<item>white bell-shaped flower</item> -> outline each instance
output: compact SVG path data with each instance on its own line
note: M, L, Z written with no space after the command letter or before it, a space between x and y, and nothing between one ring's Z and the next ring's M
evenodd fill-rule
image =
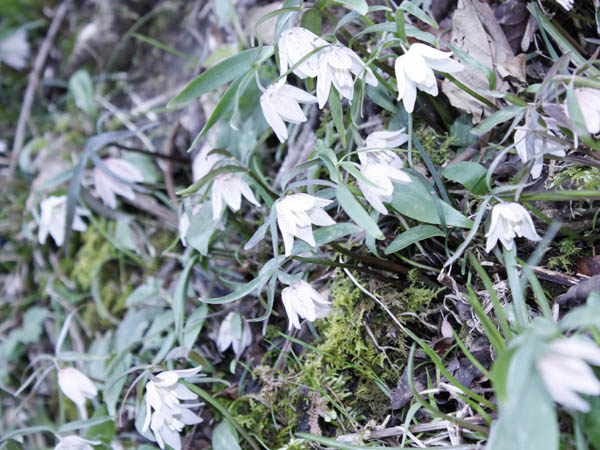
M280 73L283 74L290 68L315 49L330 44L305 28L299 27L291 27L281 33L278 43L280 69ZM318 72L319 63L317 54L313 54L300 64L293 72L296 75L302 79L309 77L313 78L317 76Z
M23 27L0 39L0 61L6 64L16 70L23 70L27 65L30 55L30 45L27 38L27 32L25 27Z
M195 376L202 368L198 367L194 369L166 371L152 377L153 379L146 384L146 415L142 431L151 429L161 449L165 448L165 442L175 450L182 450L180 433L185 425L190 425L201 423L202 419L189 409L193 407L201 406L201 404L192 404L180 403L180 400L197 400L198 396L186 387L179 383L179 379Z
M408 141L408 136L404 129L396 131L389 131L383 130L370 133L366 138L363 147L359 148L358 156L361 164L365 164L372 162L389 165L396 169L401 169L404 165L403 161L399 155L389 149L397 148Z
M351 101L354 94L354 80L352 75L359 76L364 70L366 83L376 87L378 82L370 68L366 67L360 57L350 49L336 45L331 45L319 53L319 69L316 89L319 108L323 108L328 99L331 86L333 84L341 96Z
M323 199L302 193L297 193L282 198L276 204L277 221L284 241L285 255L289 256L292 250L295 236L303 240L313 247L316 246L312 230L311 224L322 226L334 225L335 221L322 209L333 201Z
M238 173L230 172L232 173L224 173L216 176L213 182L211 200L212 200L213 220L219 220L224 209L223 200L230 207L232 211L237 212L241 206L241 197L243 196L249 201L256 206L260 206L249 186Z
M562 144L551 139L550 136L554 136L554 133L550 130L541 126L537 121L535 126L531 127L529 118L528 116L524 127L516 130L514 136L515 148L519 156L523 163L533 160L533 164L531 170L531 175L533 179L538 178L541 174L544 162L544 155L548 154L560 157L565 157L565 152ZM527 139L528 133L536 133L533 137L533 146L528 148L527 143Z
M537 360L537 368L547 390L555 401L568 408L585 412L590 411L590 404L577 394L600 395L600 382L588 364L589 363L600 367L600 348L594 343L582 337L576 336L574 337L557 339L549 344L546 353Z
M300 280L283 289L281 294L283 302L289 322L289 330L293 327L300 329L300 323L299 318L305 318L311 322L320 317L324 317L328 312L330 303L325 299L314 289L307 282Z
M242 354L245 348L249 346L252 341L252 335L250 327L247 321L242 318L242 330L241 338L237 338L234 334L232 328L232 321L236 313L230 311L220 325L217 336L217 346L220 352L225 352L231 345L237 358Z
M63 196L51 196L43 200L40 205L41 212L40 215L40 222L38 232L38 240L40 244L44 244L47 238L48 234L50 234L58 246L62 246L65 236L66 211L67 207L67 198L64 194ZM84 208L77 207L75 211L75 215L73 219L72 229L78 231L85 231L87 228L81 217L89 214Z
M587 131L592 134L596 134L600 132L600 90L591 88L578 88L573 91L583 115Z
M105 205L113 209L117 208L116 196L119 195L130 200L134 200L135 193L131 185L124 182L133 183L144 182L144 177L141 171L129 162L120 158L107 158L102 161L111 174L107 173L104 169L96 166L93 170L94 183L96 191Z
M91 380L87 376L77 369L70 367L65 367L58 370L57 376L59 386L64 395L74 402L83 417L86 418L87 414L85 408L85 403L88 398L94 398L97 394L97 389Z
M403 183L410 183L411 179L407 174L391 166L379 163L369 163L361 165L360 172L369 182L357 179L358 186L367 200L376 210L382 214L386 214L389 212L382 202L391 202L394 188L392 181Z
M416 93L417 89L424 91L434 96L437 96L438 90L437 82L433 70L451 73L462 71L465 68L460 63L450 58L453 52L444 52L421 43L416 43L411 45L408 51L404 54L398 57L395 62L395 72L398 90L398 100L402 100L405 110L410 113L413 112L416 99Z
M103 443L100 441L95 441L84 439L76 435L68 435L70 436L61 437L58 444L54 448L54 450L93 450L92 445L100 445Z
M260 100L261 109L266 120L277 136L280 142L284 142L288 136L287 125L283 122L300 123L307 121L307 117L302 110L299 103L305 103L309 104L318 102L316 97L296 87L286 84L284 79L279 82L271 85L262 93Z
M508 251L512 249L515 237L525 237L530 240L534 241L538 241L542 239L538 234L529 213L521 204L514 202L508 203L501 203L494 206L491 216L491 222L489 230L486 234L486 252L490 252L496 244L499 239L503 245Z
M570 11L574 5L574 0L556 0L559 5L563 7L566 11Z

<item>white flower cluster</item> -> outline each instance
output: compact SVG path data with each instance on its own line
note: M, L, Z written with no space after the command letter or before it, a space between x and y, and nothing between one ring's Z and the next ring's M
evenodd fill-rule
M161 449L167 444L174 450L182 450L180 433L185 425L191 425L201 423L203 419L190 410L194 407L203 406L199 403L181 403L180 400L189 401L197 400L198 396L179 382L179 378L187 378L197 375L201 367L191 369L167 371L162 372L155 376L151 376L151 380L146 385L146 415L142 430L145 431L151 429Z

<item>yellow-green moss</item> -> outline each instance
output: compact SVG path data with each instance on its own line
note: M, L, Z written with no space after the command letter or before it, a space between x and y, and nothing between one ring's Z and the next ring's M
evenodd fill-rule
M71 276L83 289L89 289L92 281L92 276L98 265L104 262L108 258L115 255L115 250L94 227L89 227L85 232L81 233L82 244L76 256Z
M567 168L556 175L552 184L555 187L560 185L565 182L568 182L571 186L586 190L596 190L600 189L600 169L595 167L572 166Z
M561 269L564 271L570 271L571 267L576 263L572 260L581 253L581 248L577 246L575 239L567 237L562 240L558 245L559 255L551 256L548 260L547 265L549 269Z
M390 330L395 327L389 317L375 301L364 294L343 274L339 274L330 289L331 311L328 316L314 323L319 339L311 344L318 350L305 347L300 354L294 353L295 345L287 356L287 363L284 369L278 370L268 365L256 367L253 375L263 387L260 391L241 397L232 403L230 409L242 425L266 441L274 443L273 448L295 448L291 440L295 432L312 427L326 435L334 435L364 426L367 420L382 421L391 411L390 401L382 385L390 389L394 388L405 364L406 350L399 332L394 338ZM368 285L397 316L402 312L425 308L438 292L423 285L419 278L418 270L410 273L408 287L402 291L378 281ZM273 340L281 337L268 328L267 333Z
M456 138L447 134L438 134L432 127L422 124L415 128L415 135L425 150L432 161L437 166L439 166L448 160L450 155L450 148ZM421 159L418 150L414 150L413 153L413 159L416 160Z

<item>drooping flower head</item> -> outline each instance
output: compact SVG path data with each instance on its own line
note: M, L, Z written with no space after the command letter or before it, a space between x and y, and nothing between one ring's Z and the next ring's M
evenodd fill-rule
M369 163L361 165L361 173L370 183L357 179L358 186L364 195L366 199L376 210L382 214L386 214L389 212L382 202L391 202L394 188L392 182L395 181L401 183L410 183L411 179L407 174L391 166L385 164Z
M398 93L398 100L402 100L405 108L407 112L412 113L416 99L416 93L417 89L424 91L434 96L437 96L438 90L437 82L433 70L451 73L462 71L464 68L461 64L451 58L453 52L443 52L421 43L416 43L411 45L408 51L404 54L398 57L395 62L395 73L397 81Z
M268 124L272 127L280 142L284 142L288 136L287 128L284 121L295 123L301 123L307 121L307 117L302 110L299 103L317 103L316 97L296 87L289 85L282 79L280 82L270 85L261 96L260 103L263 114Z
M546 353L537 360L537 368L547 390L555 401L569 408L585 412L590 410L590 404L577 394L600 395L600 382L588 364L600 366L600 348L594 343L582 337L574 336L575 337L557 339L549 344Z
M523 163L533 160L533 164L531 170L531 175L533 179L538 178L542 172L545 154L563 157L566 155L562 144L551 139L551 136L555 136L553 131L543 127L537 122L532 126L528 115L525 126L516 130L514 136L515 148L519 156ZM527 146L527 138L530 133L534 133L532 145Z
M276 204L277 222L283 237L286 257L290 255L293 247L294 240L294 236L298 237L314 247L316 244L313 234L311 224L322 226L327 226L335 224L335 221L322 209L333 201L323 199L302 193L297 193L282 198Z
M59 386L64 395L74 402L78 408L82 417L87 418L85 407L86 400L93 398L97 395L97 389L91 380L87 376L77 369L70 367L65 367L58 370L57 376Z
M300 323L299 318L305 318L310 321L314 321L317 318L325 316L329 310L329 302L325 299L305 281L299 280L282 290L282 299L289 322L289 330L293 327L300 329Z
M538 241L542 239L538 234L529 213L521 204L514 202L508 203L501 203L494 206L491 216L491 223L488 231L486 235L486 252L489 253L496 244L499 239L503 245L508 251L512 249L515 237L525 237L530 240L534 241Z
M574 0L557 0L557 4L558 2L566 11L570 11L574 5Z
M305 28L299 27L291 27L281 33L278 43L279 55L280 73L283 75L289 68L297 63L304 57L317 48L330 44ZM303 80L308 77L313 78L317 76L318 72L319 63L317 54L313 54L300 64L293 72L293 73Z
M124 182L134 183L143 182L144 177L141 171L129 162L120 158L108 158L103 160L105 168L95 167L93 170L94 183L96 191L104 204L110 208L115 209L117 205L116 196L119 195L130 200L135 199L135 193L131 185ZM107 173L104 169L108 169L111 174Z
M596 134L600 132L600 90L591 88L574 88L574 93L584 118L585 124L588 132L592 134Z
M363 147L359 148L358 156L361 164L366 164L370 162L390 165L392 167L396 169L401 169L404 165L403 161L399 155L389 149L397 148L408 141L408 136L404 129L393 131L382 130L371 133L367 136Z
M242 195L249 201L256 206L260 206L249 186L238 173L225 173L216 176L213 182L211 201L212 199L213 220L219 220L224 209L223 200L235 212L239 210L241 206L241 199Z
M237 338L233 333L232 324L233 319L236 313L230 312L220 324L217 337L217 346L220 352L226 351L229 346L232 346L235 354L239 358L243 351L252 341L252 336L250 326L246 320L242 318L241 320L242 324L242 330L241 338Z
M378 82L370 68L366 67L360 57L354 52L347 48L332 44L318 54L319 58L319 69L317 83L317 96L319 108L323 108L328 99L331 86L333 84L341 96L351 101L354 94L354 80L352 76L358 77L364 70L366 83L376 87Z
M182 450L180 433L185 425L192 425L202 422L202 419L189 409L202 404L180 403L180 400L197 400L198 396L186 387L179 383L179 379L195 376L202 368L198 367L193 369L166 371L160 373L152 378L146 385L146 415L142 431L151 429L161 449L165 448L165 443L177 450Z
M67 206L67 197L63 195L61 196L51 196L43 200L40 205L41 212L40 215L40 222L38 232L38 240L40 244L44 244L49 233L52 236L57 246L62 246L65 236L65 230ZM73 220L72 229L78 231L85 231L87 227L80 216L88 215L89 212L77 206Z

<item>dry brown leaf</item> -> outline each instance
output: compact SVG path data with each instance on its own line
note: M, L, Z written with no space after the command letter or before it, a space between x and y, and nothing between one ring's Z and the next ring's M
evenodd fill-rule
M507 91L510 86L507 81L518 82L525 82L526 76L526 62L525 55L515 56L505 35L488 4L473 0L459 0L457 8L452 19L453 28L451 38L452 44L466 52L473 58L490 69L494 70L497 79L496 90L501 91ZM492 113L493 109L468 94L448 80L444 80L442 88L453 106L473 115L474 121L478 121ZM472 89L489 90L489 82L485 74L479 70L469 69L457 74L456 79ZM492 103L495 98L487 97Z

